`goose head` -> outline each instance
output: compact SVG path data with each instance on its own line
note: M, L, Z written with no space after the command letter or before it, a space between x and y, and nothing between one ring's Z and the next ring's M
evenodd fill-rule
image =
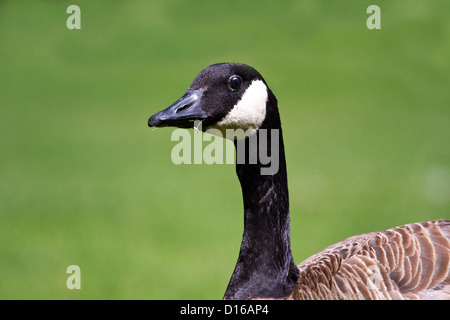
M233 63L222 63L209 66L202 70L195 78L185 94L169 107L151 116L148 121L149 127L162 127L167 126L183 128L193 128L197 120L202 122L202 131L210 129L218 129L225 138L226 129L242 129L243 137L252 135L260 128L266 118L269 98L272 94L260 73L248 65Z

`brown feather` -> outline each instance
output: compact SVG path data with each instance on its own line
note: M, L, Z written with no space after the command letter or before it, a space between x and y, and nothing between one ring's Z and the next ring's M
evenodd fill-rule
M287 299L405 299L450 299L450 280L449 276L450 254L450 220L437 220L434 221L404 225L381 232L360 235L352 237L331 246L307 259L298 265L300 276L292 293Z

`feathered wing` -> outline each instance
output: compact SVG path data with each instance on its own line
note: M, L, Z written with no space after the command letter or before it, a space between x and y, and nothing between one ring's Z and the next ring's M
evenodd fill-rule
M307 259L298 265L300 276L290 299L450 299L450 276L449 272L450 258L450 220L438 220L428 222L408 224L383 231L355 236L333 245Z

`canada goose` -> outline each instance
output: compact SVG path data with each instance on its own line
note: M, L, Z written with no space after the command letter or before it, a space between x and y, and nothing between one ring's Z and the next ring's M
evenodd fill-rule
M236 171L241 185L244 205L244 232L237 263L225 293L224 299L450 299L449 265L450 261L450 219L408 224L384 231L354 236L331 246L296 265L291 254L289 205L286 168L281 125L276 99L263 78L254 68L243 64L223 63L209 66L199 73L183 96L168 108L153 115L147 122L150 127L173 126L183 128L193 128L196 121L201 121L203 131L213 128L225 133L227 129L241 129L245 131L243 136L233 138L239 158L238 144L243 142L245 147L242 161L236 161ZM267 151L276 146L278 153L278 169L269 174L263 174L261 170L267 167L258 150L259 146L251 143L253 137L261 138L265 128Z

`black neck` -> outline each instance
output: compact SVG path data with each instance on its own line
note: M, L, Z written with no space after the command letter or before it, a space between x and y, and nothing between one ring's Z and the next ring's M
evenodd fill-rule
M293 259L290 246L290 229L289 206L285 156L280 121L275 98L270 91L266 119L256 134L258 139L257 147L249 138L245 139L245 163L239 163L240 154L237 154L236 170L242 189L244 204L244 231L238 260L225 294L224 299L279 298L290 294L298 277L298 272ZM278 151L278 170L273 174L265 175L261 173L261 169L270 165L264 165L259 153L259 148L261 136L261 129L265 129L267 133L267 150L274 152ZM278 135L272 144L272 129L278 130ZM257 152L257 162L252 158L252 152ZM236 146L238 152L240 147Z

